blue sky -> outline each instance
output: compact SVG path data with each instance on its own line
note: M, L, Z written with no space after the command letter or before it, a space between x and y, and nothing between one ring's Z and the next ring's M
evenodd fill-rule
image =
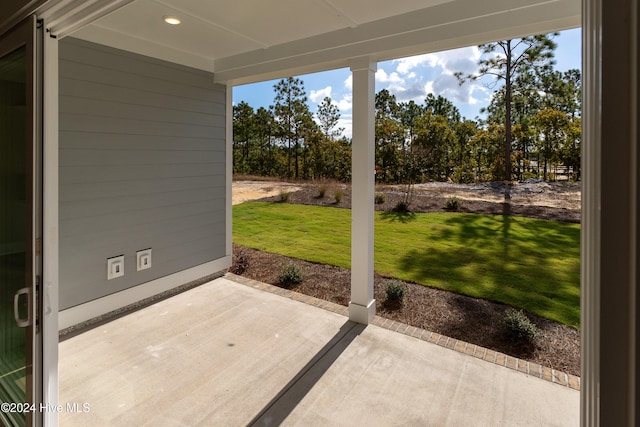
M488 87L489 79L466 83L460 86L453 72L473 73L476 69L480 53L476 45L464 48L422 55L378 63L376 75L376 92L382 89L388 89L400 101L412 100L422 105L427 94L442 95L454 103L459 109L463 117L471 119L482 116L479 110L489 103L493 90ZM339 126L344 128L344 136L351 137L351 74L348 68L298 76L303 80L311 111L315 113L317 106L326 96L330 97L339 108L341 115ZM556 69L562 71L574 68L581 69L581 28L561 32L559 36L554 39L558 45L555 53ZM245 101L256 109L261 106L267 108L273 103L275 93L273 87L278 81L277 80L233 87L233 104Z

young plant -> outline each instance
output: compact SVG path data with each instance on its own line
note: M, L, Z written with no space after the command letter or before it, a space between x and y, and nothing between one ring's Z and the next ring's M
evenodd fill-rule
M337 188L334 193L334 195L335 203L338 204L342 201L344 195L343 191L339 188Z
M406 185L405 190L401 200L397 202L395 208L392 210L397 213L405 214L410 212L410 206L413 200L414 190L414 184L410 183Z
M327 185L325 184L320 184L318 187L318 198L324 198L326 194L327 190Z
M391 280L385 283L385 289L387 301L392 302L401 303L407 291L406 285L400 281L396 280Z
M410 203L405 200L401 200L397 202L395 207L394 207L393 211L397 213L407 213L410 211L409 204Z
M385 193L375 193L375 199L374 199L376 204L382 204L384 203L386 198Z
M234 251L233 256L233 263L229 271L234 274L241 275L248 269L249 265L249 257L247 253L243 250Z
M289 200L290 192L283 190L281 190L279 194L280 203L281 202L285 203Z
M518 310L510 308L505 311L502 318L502 322L506 332L513 342L519 342L532 343L538 333L537 326L529 320L522 309Z
M290 263L283 266L278 277L278 281L282 286L287 287L300 283L303 279L303 272L302 268L298 265L294 263Z
M452 211L458 211L459 209L462 205L463 204L463 200L457 197L453 196L454 197L449 197L446 202L446 209Z

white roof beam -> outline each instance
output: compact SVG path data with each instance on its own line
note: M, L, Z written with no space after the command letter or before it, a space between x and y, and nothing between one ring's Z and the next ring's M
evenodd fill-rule
M348 66L348 58L367 55L378 61L449 49L501 39L565 29L580 26L581 5L579 0L556 0L546 1L524 0L512 0L488 3L475 1L459 2L446 3L438 6L361 25L356 28L349 28L280 45L215 60L214 67L216 81L241 84L283 77L288 75L301 74Z

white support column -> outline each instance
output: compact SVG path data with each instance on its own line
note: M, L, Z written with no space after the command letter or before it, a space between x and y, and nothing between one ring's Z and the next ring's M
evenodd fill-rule
M583 73L584 77L583 134L583 166L581 288L582 373L581 380L581 426L640 426L640 280L640 149L640 91L639 87L640 73L639 35L640 11L637 0L583 0Z
M226 129L226 188L226 255L230 258L232 255L232 189L233 167L233 98L232 100L233 86L227 81L226 86L225 125Z
M374 182L375 160L374 117L375 79L376 64L367 57L353 59L351 66L352 76L353 117L352 146L352 214L351 299L349 306L349 319L355 322L367 324L372 320L375 314L375 301L373 297L374 249Z

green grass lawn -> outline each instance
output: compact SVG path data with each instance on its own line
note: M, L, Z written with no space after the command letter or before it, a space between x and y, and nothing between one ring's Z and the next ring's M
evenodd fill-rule
M413 214L403 217L377 211L375 226L375 269L377 273L463 294L508 304L579 329L580 287L580 225L574 224L509 216L448 213ZM350 237L351 211L346 209L277 203L248 202L233 207L233 240L238 244L309 261L350 268Z

